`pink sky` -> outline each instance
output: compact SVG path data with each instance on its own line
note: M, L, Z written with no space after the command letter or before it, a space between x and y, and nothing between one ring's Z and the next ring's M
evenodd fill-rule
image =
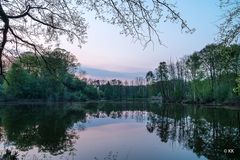
M209 1L196 1L178 0L177 6L180 11L182 16L186 19L190 27L196 28L196 32L192 34L181 33L180 24L164 23L159 26L159 30L164 32L160 34L160 38L167 47L161 46L155 42L154 48L151 44L143 51L143 47L138 42L134 43L130 37L126 37L119 34L120 29L116 26L111 25L97 21L91 15L87 15L87 19L89 24L87 44L86 42L81 49L77 47L77 44L70 45L66 43L60 46L70 51L76 55L82 65L88 67L120 72L146 72L157 67L160 61L176 61L176 59L194 52L201 49L206 45L213 42L216 37L218 31L217 28L218 20L221 15L217 0Z

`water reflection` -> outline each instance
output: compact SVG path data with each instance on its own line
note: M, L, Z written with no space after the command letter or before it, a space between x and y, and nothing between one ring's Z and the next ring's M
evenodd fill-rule
M161 140L161 141L166 143L170 140L174 142L176 141L181 144L185 147L192 150L199 157L203 155L209 159L223 159L236 158L236 159L240 157L240 126L239 111L235 111L223 109L212 109L191 107L175 106L166 106L159 110L156 114L154 113L149 114L149 121L146 126L146 127L150 133L155 133ZM235 153L225 153L224 149L233 149Z
M196 154L199 157L203 156L209 159L237 159L240 155L240 119L238 110L216 109L211 108L175 105L160 106L144 102L138 103L134 102L114 103L106 103L59 104L55 106L37 105L32 105L4 106L0 107L0 134L1 150L9 148L9 146L13 147L20 152L28 151L38 148L36 154L48 153L53 156L60 155L67 152L74 155L81 151L77 148L76 143L80 137L78 133L83 131L91 126L87 123L93 119L100 120L107 120L96 125L113 124L118 121L122 122L126 122L130 120L138 123L145 124L145 131L152 135L159 137L160 141L159 145L166 143L177 143ZM235 154L225 153L224 149L234 149ZM98 160L97 155L91 155L94 158Z
M2 107L0 111L1 119L2 130L1 135L5 135L7 137L1 140L6 147L13 144L16 148L22 151L26 151L31 149L35 146L41 151L45 152L49 152L53 155L64 153L65 151L69 151L73 150L73 146L74 140L78 138L74 132L75 131L70 129L72 125L80 120L84 121L85 115L84 110L69 108L56 107L28 106L12 106L8 107Z

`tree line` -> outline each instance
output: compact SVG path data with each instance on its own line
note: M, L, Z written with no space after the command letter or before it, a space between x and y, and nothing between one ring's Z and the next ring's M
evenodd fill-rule
M75 56L65 50L57 48L57 49L45 53L40 57L31 52L27 52L23 53L20 57L16 58L9 67L5 69L6 71L6 79L1 81L1 98L4 100L29 99L38 99L50 101L67 101L76 100L97 99L98 97L97 91L94 86L90 85L76 77L74 73L79 66Z
M164 102L194 103L215 103L238 104L240 100L239 94L240 92L239 88L240 84L239 76L240 68L240 45L236 44L226 46L222 44L209 44L202 49L191 54L178 59L174 62L168 62L162 61L154 71L147 72L145 78L139 77L131 81L123 81L115 79L109 81L103 80L91 80L87 83L97 87L101 94L100 95L101 98L110 100L113 99L128 99L149 98L157 96L162 97Z
M115 79L107 81L108 80L99 80L87 79L80 76L82 71L79 71L80 65L74 55L63 49L57 48L52 51L45 52L42 56L37 56L32 52L28 52L22 53L20 57L15 58L11 57L11 63L9 64L5 63L4 72L5 70L5 79L2 78L0 82L0 100L5 101L27 100L52 101L75 101L98 100L102 99L111 100L136 99L137 98L147 98L147 89L144 78L138 78L134 81L122 81Z
M146 75L146 79L148 83L148 89L151 95L158 95L163 97L165 101L176 102L206 103L217 102L227 102L227 103L239 101L239 78L238 80L240 65L240 45L235 44L233 45L227 46L219 44L211 44L206 46L199 51L197 51L190 55L183 57L179 59L174 63L172 62L168 63L164 62L160 62L158 67L153 71L149 71Z
M66 101L97 100L101 99L112 100L134 99L145 98L150 98L154 96L162 97L165 102L201 103L210 103L214 102L221 103L235 103L239 102L239 90L240 46L236 44L228 46L217 44L212 44L205 46L202 50L197 51L190 55L182 57L174 62L160 62L158 67L153 71L148 71L145 78L139 77L131 81L122 81L117 79L109 80L96 80L77 77L80 65L74 55L67 51L59 48L45 53L40 57L31 52L25 52L19 57L13 60L13 62L5 67L6 75L6 79L1 79L1 100L31 99L38 99L52 101Z

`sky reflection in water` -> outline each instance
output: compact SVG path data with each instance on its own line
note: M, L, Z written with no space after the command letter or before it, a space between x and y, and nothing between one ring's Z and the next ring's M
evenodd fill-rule
M235 158L239 156L240 136L240 131L239 110L219 109L200 107L172 105L162 106L143 102L133 103L125 103L92 103L70 104L62 104L54 106L40 105L4 106L0 107L0 148L2 152L8 148L18 151L19 158L30 159L66 159L101 160L106 159L115 160L148 160L171 159L194 159ZM225 148L233 148L236 154L226 154L223 152Z

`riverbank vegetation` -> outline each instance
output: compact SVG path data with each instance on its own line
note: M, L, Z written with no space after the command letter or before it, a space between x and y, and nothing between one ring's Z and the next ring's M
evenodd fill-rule
M159 35L158 24L163 21L179 22L182 30L188 33L192 33L196 30L188 26L185 19L182 18L174 5L168 2L152 1L150 3L129 1L123 0L121 5L112 1L102 3L98 1L94 2L85 1L79 2L70 2L60 1L56 5L55 1L27 1L23 3L16 1L6 1L0 3L1 17L3 25L1 32L2 34L2 40L0 52L0 100L5 101L27 100L66 101L101 100L99 99L114 100L159 97L165 102L200 103L239 103L240 85L239 74L239 57L240 51L239 40L239 3L225 0L220 0L219 6L224 9L222 22L219 26L219 32L217 40L220 44L212 44L205 46L202 50L192 53L185 53L189 55L169 62L160 62L156 69L147 73L145 77L139 77L131 81L121 81L116 79L110 80L99 80L85 79L78 76L79 64L74 55L62 49L49 50L46 48L51 48L60 44L62 38L72 43L77 40L80 47L85 43L88 26L86 22L87 18L83 17L84 13L91 11L97 19L119 26L123 35L130 36L135 40L139 41L145 47L156 38L161 45L162 43ZM32 52L22 53L23 50ZM108 12L100 12L104 10Z
M238 45L223 46L223 45L212 44L205 46L201 51L197 51L190 55L182 57L182 58L176 61L176 63L170 62L168 63L164 62L160 62L158 67L153 71L149 71L146 76L148 83L148 88L154 95L159 94L167 101L176 102L207 103L217 102L218 103L232 103L239 102L239 80L238 80L240 65L240 46Z
M1 100L13 101L21 99L34 100L57 101L74 101L97 100L103 99L108 100L117 100L142 98L161 97L164 102L195 103L239 103L239 83L238 79L240 64L240 45L223 46L223 45L212 44L205 46L202 50L197 51L190 55L182 57L174 62L160 62L158 67L153 71L149 71L145 77L138 77L134 80L130 81L123 81L115 79L111 80L96 80L83 78L78 76L80 71L80 65L76 60L75 56L65 50L59 48L45 53L39 57L30 52L23 53L19 58L13 59L12 63L5 67L6 77L1 82Z
M35 56L34 54L29 52L25 53L15 60L7 70L6 76L6 80L3 81L1 87L1 95L5 100L26 99L38 99L51 101L85 100L87 97L91 99L97 99L98 97L97 92L95 87L91 85L87 85L85 82L77 78L74 74L79 66L79 64L76 59L75 56L64 50L60 49L55 49L54 51L45 53L42 57Z

